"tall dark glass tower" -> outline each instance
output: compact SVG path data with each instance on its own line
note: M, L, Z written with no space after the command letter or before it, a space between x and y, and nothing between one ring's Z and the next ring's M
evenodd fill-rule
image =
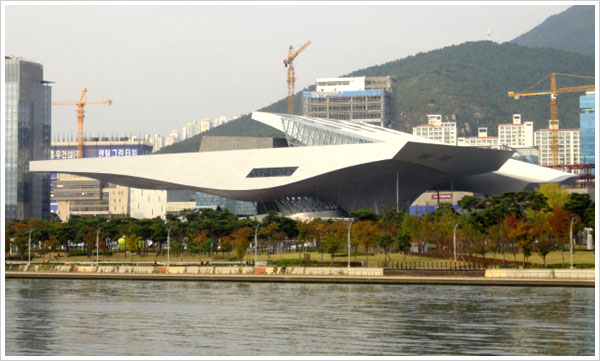
M38 63L14 57L5 57L5 178L5 219L48 218L50 207L49 174L35 174L29 172L29 161L50 159L51 137L51 88L48 82L43 80L43 66Z

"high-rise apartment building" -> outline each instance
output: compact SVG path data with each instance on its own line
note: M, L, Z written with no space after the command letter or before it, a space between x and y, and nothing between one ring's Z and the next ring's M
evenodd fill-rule
M513 119L512 123L498 125L498 133L499 143L514 148L528 148L534 146L534 130L533 121L523 122L520 114L513 114Z
M393 78L389 76L381 77L324 78L317 79L315 92L303 92L303 114L307 116L362 122L378 125L387 125L391 117L391 94Z
M170 134L167 137L164 145L167 146L169 146L179 141L180 140L180 136L179 131L175 130L172 130Z
M596 121L595 114L595 92L591 91L580 97L580 164L595 164L595 125ZM595 174L594 169L592 169L590 174Z
M183 128L182 127L181 140L184 140L192 137L202 132L202 127L201 129L202 122L197 121L193 121L191 122L187 122Z
M558 151L558 165L571 165L580 164L580 129L558 129L558 142L559 146ZM539 148L539 165L552 165L551 140L551 129L541 129L535 132L535 146Z
M50 159L51 131L51 91L50 82L43 80L43 66L39 63L15 57L5 57L5 170L5 188L4 192L5 212L5 219L48 218L50 214L50 180L49 175L34 174L29 172L29 161Z
M211 122L209 118L203 118L200 123L200 133L205 132L211 129Z
M152 144L153 146L152 152L154 153L161 149L163 147L164 141L164 137L163 137L157 133L153 136L146 134L144 137L144 142L146 142Z
M438 114L434 115L427 114L428 124L413 127L413 135L414 135L441 142L446 144L457 145L457 131L456 122L444 122L441 115Z
M226 123L227 121L228 123L228 118L225 116L220 116L213 119L213 126L216 127Z

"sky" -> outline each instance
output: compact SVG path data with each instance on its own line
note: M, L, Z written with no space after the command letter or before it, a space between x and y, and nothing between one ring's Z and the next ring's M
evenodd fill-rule
M287 96L287 71L283 64L291 44L297 48L310 39L311 43L295 60L296 92L314 83L317 78L342 76L356 70L456 44L487 39L489 30L492 40L502 42L509 41L538 25L549 16L567 10L569 3L507 3L499 5L476 3L446 5L405 3L319 5L314 3L298 5L272 5L228 3L214 5L187 2L180 6L169 3L76 3L72 5L49 3L29 5L3 2L2 55L22 57L44 65L44 78L52 82L52 101L77 101L83 87L88 89L88 101L113 100L112 105L86 105L84 131L87 136L117 136L155 134L167 135L173 129L180 130L186 122L209 117L242 115L259 109ZM52 140L66 136L75 138L77 130L75 106L52 106Z

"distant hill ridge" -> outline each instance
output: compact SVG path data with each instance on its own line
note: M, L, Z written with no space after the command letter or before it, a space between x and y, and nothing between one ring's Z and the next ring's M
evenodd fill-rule
M575 52L585 55L591 56L595 56L595 22L594 13L595 9L593 5L577 5L569 8L563 12L549 17L538 26L514 39L511 42L515 44L526 46L552 48Z

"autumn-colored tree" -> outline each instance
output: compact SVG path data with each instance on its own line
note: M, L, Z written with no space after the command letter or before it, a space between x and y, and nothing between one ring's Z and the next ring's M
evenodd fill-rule
M207 243L210 240L206 231L201 229L200 231L196 230L191 234L188 244L188 248L192 253L196 253L200 255L205 248Z
M537 191L545 196L547 200L548 206L553 209L558 208L563 208L565 204L569 201L569 193L564 189L557 183L541 183Z
M533 243L530 237L532 229L532 224L525 220L517 220L515 223L515 227L512 231L512 235L514 236L517 241L517 245L521 250L524 256L523 261L523 267L526 261L532 252Z
M332 262L334 262L335 253L343 248L344 242L347 238L347 225L342 221L339 220L331 223L324 222L320 225L320 229L324 231L324 235L323 239L326 252L330 254Z
M533 242L533 247L536 252L542 257L544 268L546 264L546 257L553 249L553 243L549 236L548 226L546 214L543 212L532 212L528 216L531 222L531 226L529 229L529 237Z
M514 214L511 214L505 218L503 222L504 228L506 235L507 240L506 245L506 249L509 253L513 254L514 261L516 261L516 256L519 251L518 240L518 236L519 236L517 227L519 221Z
M501 223L491 225L487 228L486 232L488 236L488 246L489 250L493 253L495 258L497 253L501 253L504 262L506 258L506 252L508 244L506 230L504 226L504 222L499 222Z
M137 252L141 238L141 236L137 236L134 234L127 234L124 236L126 251L131 253L131 261L133 262L134 253Z
M297 237L296 245L296 249L298 253L299 260L301 260L300 246L301 242L303 244L307 242L313 242L317 243L320 242L319 237L318 226L319 228L320 219L312 219L298 222L297 226L299 233Z
M235 230L232 234L232 239L233 247L236 253L236 255L239 259L243 259L244 255L245 255L246 251L250 244L250 238L254 235L254 230L250 227L242 227Z
M359 244L365 249L366 257L366 264L368 267L368 262L369 250L377 244L377 240L381 233L381 229L379 223L375 223L370 221L357 221L352 227L352 238L356 239Z
M276 242L275 237L278 232L278 225L273 222L270 223L262 224L259 228L258 234L260 239L264 240L264 244L272 246L274 252L274 243ZM270 259L270 253L268 250L267 253L268 259Z
M227 253L229 257L233 248L232 240L233 240L231 235L227 233L227 235L222 236L219 241L219 247L221 252L226 253Z
M9 249L11 242L16 248L16 250L22 261L27 253L28 247L28 226L26 223L18 221L9 221L6 223L5 236L5 240L8 244L7 249Z
M569 231L571 212L563 209L557 206L553 208L553 210L548 213L546 217L550 234L556 241L557 248L561 250L562 262L563 266L565 264L564 255L564 246L569 239Z

